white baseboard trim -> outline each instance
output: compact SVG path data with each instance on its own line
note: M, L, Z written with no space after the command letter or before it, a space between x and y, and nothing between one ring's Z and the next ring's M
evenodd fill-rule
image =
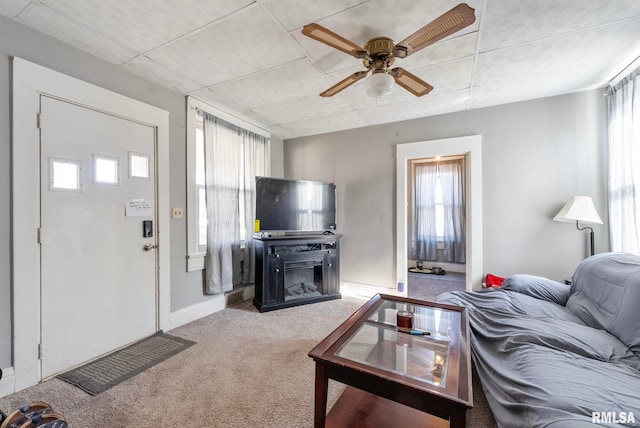
M219 311L227 307L227 294L219 294L206 301L175 311L170 314L170 330L189 323L203 317ZM255 295L255 285L251 285L242 288L242 300L252 299Z
M226 299L224 294L219 294L206 301L175 311L170 314L170 330L189 323L203 317L219 311L225 308L226 304Z
M394 288L388 288L371 285L346 282L341 283L340 292L345 295L356 297L370 298L377 294L401 295L403 294Z
M13 367L2 368L2 379L0 379L0 398L15 393L15 382L14 371Z

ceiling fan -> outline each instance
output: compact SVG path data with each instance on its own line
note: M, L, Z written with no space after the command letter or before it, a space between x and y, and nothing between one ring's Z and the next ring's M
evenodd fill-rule
M395 43L389 37L377 37L370 40L362 47L316 23L309 24L303 27L302 34L319 41L363 61L366 70L354 73L321 93L320 96L331 97L372 73L371 77L367 80L368 86L367 93L374 97L380 97L390 93L394 82L418 97L428 93L434 88L416 76L401 67L391 68L396 58L404 58L472 24L475 20L474 9L463 2L442 15L400 42Z

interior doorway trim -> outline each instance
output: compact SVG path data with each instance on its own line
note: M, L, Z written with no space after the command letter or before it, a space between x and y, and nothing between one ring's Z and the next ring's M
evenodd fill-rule
M396 264L398 285L403 284L403 294L407 294L408 268L408 245L407 241L408 225L408 196L407 191L408 163L411 159L426 158L441 156L466 155L467 161L466 181L467 191L466 220L466 244L467 252L466 275L466 290L480 290L483 275L482 242L482 136L478 135L400 144L396 146L397 175L396 252L397 257Z
M40 138L37 123L40 95L46 95L147 125L156 128L157 196L156 194L158 252L157 257L157 329L168 329L170 318L170 257L169 153L169 112L160 109L19 58L13 58L12 107L12 235L13 344L14 392L36 384L41 380L38 347L40 340L40 255L37 230L40 224Z

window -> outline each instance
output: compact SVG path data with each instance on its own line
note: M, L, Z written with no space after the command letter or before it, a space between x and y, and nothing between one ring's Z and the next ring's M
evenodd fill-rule
M435 194L435 223L436 233L439 242L443 242L444 232L444 206L443 201L442 182L440 178L440 174L437 173L436 181Z
M265 133L265 131L249 123L234 117L194 98L188 96L187 103L187 123L191 124L187 128L187 245L188 249L187 264L187 271L203 270L206 251L207 230L204 139L201 111L206 111L226 121L251 132L270 138L270 134ZM245 219L244 200L240 196L240 215L239 222L243 224L254 219ZM241 227L241 240L246 240L245 229ZM241 164L241 173L243 177L245 164ZM243 187L241 192L247 192Z
M196 116L196 126L195 135L196 139L195 156L195 172L196 176L195 180L195 184L197 191L197 236L198 250L202 252L206 252L207 236L207 219L206 192L204 136L203 129L203 117L199 112ZM239 197L239 225L244 225L246 221L245 210L245 198ZM238 148L240 155L240 177L244 177L245 173L243 152L244 148L242 144ZM240 227L240 238L243 249L246 237L245 227ZM239 193L242 194L246 192L244 180L240 180L240 189Z
M101 184L107 184L114 185L119 183L119 162L118 158L110 157L99 155L93 155L94 165L94 183Z
M204 141L202 115L197 113L196 117L195 142L195 183L197 199L197 213L196 217L197 225L197 246L199 252L206 252L207 232L206 195L205 184L205 170L204 147Z
M49 184L50 190L57 191L61 191L82 192L82 164L80 161L50 158L49 161Z
M129 178L150 179L150 155L144 154L129 152Z
M640 255L640 210L637 209L640 178L640 117L640 67L623 78L608 89L608 134L609 176L608 183L609 227L611 251L624 252Z
M423 159L412 161L412 170L413 201L414 205L412 227L413 242L410 250L416 259L462 263L465 259L465 232L464 157L455 157L441 158L437 157L432 159ZM438 250L442 250L443 255L438 255Z

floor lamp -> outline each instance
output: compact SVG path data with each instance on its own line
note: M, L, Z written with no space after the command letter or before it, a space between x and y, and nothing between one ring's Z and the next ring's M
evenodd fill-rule
M594 255L594 233L592 228L588 226L582 227L579 226L579 222L595 224L601 224L603 223L596 210L591 197L585 196L572 196L553 219L554 221L567 222L576 222L576 226L578 230L583 230L588 229L590 234L590 249L591 255Z

